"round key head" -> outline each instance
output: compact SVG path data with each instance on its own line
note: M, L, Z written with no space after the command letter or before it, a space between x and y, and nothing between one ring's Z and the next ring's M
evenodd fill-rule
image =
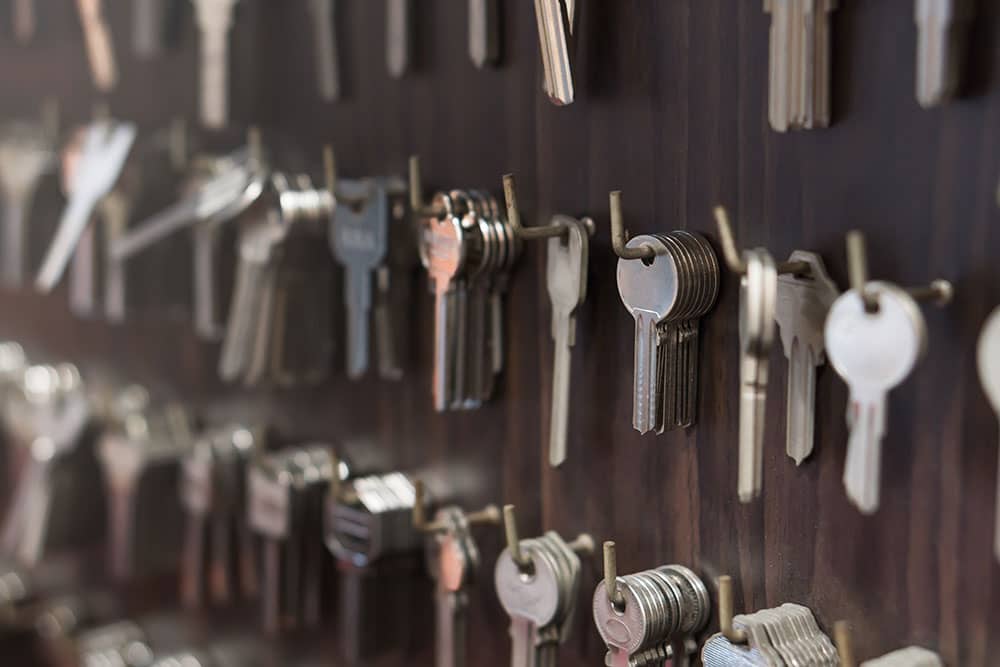
M646 246L652 248L656 254L652 259L630 260L620 259L618 263L617 278L619 293L623 303L631 314L638 310L655 313L660 321L667 317L678 303L679 287L679 271L676 263L661 240L653 236L636 236L628 242L627 248L634 249Z
M553 224L563 225L566 230L565 236L549 238L548 242L547 255L547 288L551 302L571 311L586 299L588 257L589 253L589 234L583 222L561 215L553 218Z
M523 540L521 544L522 549L531 562L531 568L526 572L522 572L508 549L504 550L498 559L495 568L495 585L498 597L508 615L528 619L537 626L545 626L552 622L560 611L562 600L562 573L557 562L550 557L536 540Z
M428 273L434 281L449 281L459 273L465 261L465 249L461 219L452 213L453 204L451 198L443 193L439 193L435 196L432 208L444 211L443 216L431 215L420 219L420 251L421 259Z
M457 592L467 585L473 578L479 562L478 550L472 537L464 514L459 508L444 508L439 510L435 518L435 523L443 524L444 529L430 537L427 546L427 562L432 576L443 589L452 592Z
M642 588L633 584L629 576L618 578L618 590L624 598L624 606L618 610L608 596L605 580L597 586L594 594L592 608L595 626L607 646L624 652L630 655L642 649L649 634L650 626L657 624L660 619L654 618L651 612L650 603Z
M863 388L885 392L900 384L910 373L923 354L926 344L926 329L922 314L913 298L900 288L885 283L871 282L865 288L877 297L878 308L877 312L867 312L861 295L853 290L845 293L835 301L828 316L825 328L825 340L830 363L852 389Z
M988 318L981 332L977 348L977 357L979 376L985 392L995 409L1000 410L1000 308L997 308Z

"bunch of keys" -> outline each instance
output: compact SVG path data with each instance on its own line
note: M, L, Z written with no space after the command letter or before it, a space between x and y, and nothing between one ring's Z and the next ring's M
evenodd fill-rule
M121 621L83 632L75 641L76 651L81 667L104 667L110 665L125 667L151 667L154 657L145 632L139 625L132 621Z
M639 433L656 432L689 427L695 422L697 396L699 321L714 305L719 288L719 265L715 254L705 237L682 230L663 235L645 235L634 237L626 243L619 191L611 194L612 228L615 251L618 256L617 281L621 300L635 321L633 404L633 426Z
M773 609L762 610L752 614L733 616L732 603L732 582L729 576L719 578L719 616L720 632L707 640L702 649L702 662L705 667L783 667L787 665L801 665L805 667L838 667L840 663L838 650L828 636L821 631L810 609L800 605L787 603Z
M706 626L711 611L708 591L703 581L691 569L678 565L664 566L630 575L618 577L614 542L606 542L604 546L605 578L594 591L592 611L595 626L608 648L605 664L611 667L686 667L690 664L690 655L697 650L692 638Z
M918 34L916 77L917 84L916 97L921 107L932 108L953 98L958 90L966 54L967 38L975 11L974 0L915 0L914 11Z
M183 463L180 489L181 503L188 516L181 561L181 599L188 607L202 607L207 596L215 604L226 604L235 599L248 599L256 596L258 575L256 542L245 519L247 508L246 470L248 462L265 448L263 429L236 424L211 429L198 437Z
M368 370L373 300L376 304L375 323L379 373L388 379L398 378L399 355L394 330L405 329L405 323L395 321L390 304L392 286L406 280L406 276L382 275L394 270L392 256L413 255L414 238L408 231L406 185L399 179L377 178L357 181L334 180L338 206L331 217L329 233L330 243L334 257L343 269L347 351L347 376L352 379L360 379ZM393 248L398 244L406 244L406 248Z
M331 263L321 243L324 221L328 219L333 207L332 197L327 191L314 188L306 176L296 178L296 187L291 187L282 174L273 177L278 192L279 207L244 229L240 240L238 264L228 323L219 363L219 376L230 383L239 380L249 386L269 384L285 387L316 384L326 378L332 361L332 323L330 309L333 275Z
M585 533L569 544L555 531L549 531L537 539L519 540L513 505L504 507L504 520L508 545L497 560L494 575L495 586L500 602L511 619L511 667L539 667L557 664L559 646L568 639L579 594L581 565L580 556L590 556L594 550L594 540Z
M340 601L338 617L341 633L338 649L350 664L358 664L370 658L375 647L380 649L398 639L404 622L400 622L398 627L388 620L396 605L381 606L375 603L374 591L367 589L370 584L385 586L386 580L399 574L401 581L391 586L394 591L404 587L410 578L422 545L422 536L413 523L414 506L417 501L415 483L405 473L395 473L357 477L341 484L331 484L325 507L325 539L327 547L336 559L340 578L339 583ZM373 632L371 628L386 625L393 628L393 633Z
M921 647L909 647L892 652L884 656L861 663L861 667L944 667L944 663L939 655Z
M579 0L534 0L544 75L544 90L553 104L560 106L572 104L575 100L575 88L573 71L575 42L574 37L578 20L577 4Z
M438 192L427 208L417 200L413 209L420 218L420 256L431 282L435 297L435 338L433 392L434 406L437 411L478 408L492 396L496 379L504 365L503 309L502 302L511 269L521 253L521 242L501 212L494 197L477 191Z
M322 603L328 578L323 540L323 496L335 476L339 475L342 481L348 477L348 467L334 457L327 445L304 445L256 458L247 471L248 499L248 524L264 541L262 599L263 625L265 632L273 636L284 630L298 627L315 628L322 618Z
M416 498L413 510L413 524L426 535L426 563L430 574L435 583L436 622L435 627L435 667L464 667L469 664L467 620L470 593L480 564L479 550L471 532L471 527L482 524L497 525L501 520L500 510L492 504L477 512L467 513L457 506L446 506L438 510L433 521L429 523L424 518L425 495L422 483L415 484Z
M765 11L771 15L770 44L770 93L769 116L772 129L784 133L790 129L810 129L826 127L830 124L830 82L831 60L830 15L838 6L838 0L764 0Z
M163 503L163 497L170 497L176 486L181 462L192 446L191 417L180 405L153 406L145 389L133 385L123 390L111 425L104 428L97 445L97 458L103 469L108 502L109 550L109 571L114 579L122 581L172 568L179 552L182 514L177 503Z
M56 148L55 130L43 123L17 122L9 124L0 129L0 192L3 198L2 241L0 275L5 286L12 288L21 287L28 259L28 224L35 192L43 176L51 172L55 164Z

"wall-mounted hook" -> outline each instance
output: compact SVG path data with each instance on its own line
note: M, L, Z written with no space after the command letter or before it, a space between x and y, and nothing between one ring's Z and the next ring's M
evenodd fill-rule
M250 126L247 131L247 144L251 159L258 165L263 164L264 158L264 154L261 130L256 126Z
M847 621L842 620L836 622L834 626L834 642L837 648L840 661L840 667L856 667L857 664L854 657L852 638L850 627Z
M746 633L733 627L734 606L732 578L728 575L718 577L718 612L720 631L729 642L736 644L746 643L748 639Z
M737 245L727 211L724 206L715 206L713 211L717 226L725 262L731 272L741 276L746 273L747 266ZM808 275L811 271L810 265L806 262L798 261L794 262L780 262L775 264L778 274Z
M521 547L516 522L515 510L513 505L504 505L503 512L504 525L507 545L513 560L523 574L530 574L533 570L533 564L530 558L527 557Z
M635 248L627 248L628 238L628 233L625 229L621 201L622 191L612 191L609 196L609 200L611 224L612 244L615 253L619 258L627 260L646 259L652 259L655 255L654 249L646 245Z
M421 165L419 156L413 154L409 159L409 184L411 209L415 215L419 217L423 215L427 209L423 195L423 189Z
M623 612L625 608L625 599L618 587L616 548L615 542L611 541L605 541L603 546L605 586L609 601L616 611Z
M503 186L509 223L515 234L522 239L529 240L546 239L556 237L564 237L567 233L566 225L559 222L554 222L548 225L541 226L527 227L522 224L516 192L516 186L513 174L505 174L503 178ZM580 220L586 227L589 234L593 235L595 228L593 218L585 217ZM557 215L554 220L566 219Z
M336 196L337 170L335 154L332 145L325 145L323 149L323 156L325 183L327 191L335 198Z
M41 122L47 137L53 142L57 142L59 136L61 120L60 119L60 105L58 99L54 98L47 98L43 103L41 109Z
M878 298L866 289L869 278L865 237L862 231L854 230L847 233L846 241L848 266L851 288L860 294L864 302L865 307L868 312L876 312L878 308ZM940 279L932 281L929 285L910 288L906 288L907 293L915 300L919 302L929 302L940 307L947 305L951 302L953 295L953 287L950 281Z
M415 498L413 510L413 524L418 530L428 533L439 533L447 528L439 522L427 522L425 510L426 500L426 490L423 482L417 478L414 482L414 494ZM502 520L500 508L491 504L478 511L466 513L466 520L470 526L485 524L498 525Z

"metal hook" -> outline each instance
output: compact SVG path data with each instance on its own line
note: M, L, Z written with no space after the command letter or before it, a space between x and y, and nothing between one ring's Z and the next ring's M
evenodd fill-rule
M721 632L730 643L739 644L746 643L748 639L746 633L733 627L734 603L732 578L728 575L723 575L718 578L718 613Z
M625 600L622 594L618 589L617 564L615 542L611 541L605 541L603 545L604 564L605 586L608 598L613 607L620 612L625 610Z
M869 278L865 235L860 230L853 230L847 233L846 242L849 277L852 290L857 291L862 297L866 311L870 313L878 312L878 298L866 289ZM915 300L919 302L929 302L940 307L947 305L952 301L954 291L952 284L948 280L938 279L925 286L906 288L907 293Z
M504 506L503 511L503 516L507 545L513 560L523 574L531 574L534 570L533 563L531 559L526 556L521 546L517 529L515 511L514 506L510 504Z
M419 217L427 208L423 198L423 194L422 173L419 155L412 155L409 159L409 183L411 210Z
M327 144L323 148L323 159L326 188L333 197L336 197L337 169L335 154L332 145Z
M730 222L727 210L723 206L719 205L714 207L713 211L717 226L725 262L732 272L741 275L746 274L747 266L737 246ZM811 271L810 265L805 262L784 262L776 263L777 274L809 275Z
M43 103L41 109L41 118L43 126L47 136L54 142L58 140L60 125L60 105L57 98L47 98Z
M513 174L507 174L502 177L508 215L508 221L517 236L523 239L531 240L536 239L544 239L564 236L567 232L566 226L561 224L552 224L527 228L522 225L517 201L515 181Z
M427 522L425 512L426 491L424 483L420 480L414 480L414 490L415 500L412 515L412 520L415 528L423 532L432 533L442 532L447 527L440 522ZM495 505L491 504L482 509L465 515L467 523L471 526L483 524L492 524L497 525L502 521L501 510Z
M834 626L834 639L838 653L841 667L856 667L856 662L854 656L853 646L850 627L847 621L842 620L836 622Z
M261 130L256 126L250 126L247 131L247 143L251 160L255 163L259 165L263 164L263 148Z
M616 255L622 259L628 260L645 259L651 259L655 257L655 250L646 244L636 248L627 248L628 234L624 226L621 199L622 191L612 191L609 196L611 220L612 245Z

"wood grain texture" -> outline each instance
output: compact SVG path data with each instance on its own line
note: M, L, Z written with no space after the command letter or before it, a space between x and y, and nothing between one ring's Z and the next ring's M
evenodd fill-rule
M421 154L428 188L481 187L499 193L501 173L517 173L523 209L532 225L557 212L595 216L590 285L574 356L569 461L557 471L545 465L552 355L542 244L528 246L507 298L509 364L500 398L476 413L435 415L430 406L431 303L421 278L412 330L417 366L401 384L334 378L319 391L245 394L213 379L218 347L197 342L185 315L146 307L122 327L76 321L67 313L64 295L0 294L0 334L21 339L38 355L107 364L219 414L242 410L269 417L287 438L328 438L362 466L417 470L438 496L476 508L487 502L515 502L525 536L547 529L617 540L623 573L672 562L692 565L709 578L727 572L737 580L737 609L752 610L789 601L810 605L826 628L841 617L853 621L858 657L870 658L911 642L939 650L949 665L999 664L1000 579L991 552L996 462L996 421L979 388L973 353L981 322L1000 299L996 203L1000 86L996 78L1000 6L982 1L972 36L967 96L937 111L922 111L914 100L915 33L912 0L844 0L834 16L833 128L779 136L767 125L767 19L759 3L740 0L582 1L577 104L556 109L542 95L534 14L529 2L506 2L503 67L477 72L466 55L466 5L453 0L419 0L416 72L396 82L384 66L384 2L341 1L339 34L346 99L332 106L319 101L314 84L310 19L303 3L244 0L234 30L232 107L236 123L260 122L269 141L289 148L287 164L318 165L321 144L333 141L346 176L402 173L408 154ZM699 424L687 432L644 438L630 430L632 321L618 299L608 227L607 192L623 189L627 226L635 233L687 228L715 238L710 208L720 202L731 209L742 244L767 246L778 259L798 248L820 252L838 283L845 286L844 234L854 227L867 232L873 277L911 285L941 276L955 282L957 299L947 310L928 309L929 354L910 379L891 396L880 512L864 518L847 502L841 480L846 441L844 386L829 368L819 373L816 454L798 469L784 454L785 360L776 345L768 403L763 499L745 507L736 500L737 364L737 280L725 274L718 305L701 326ZM59 94L70 120L83 120L93 99L77 22L69 3L40 3L40 37L28 48L0 42L0 115L7 117L34 109L44 95ZM179 46L152 64L129 56L127 3L109 0L121 67L121 87L109 97L113 113L154 129L179 112L193 119L196 111L196 39L189 19ZM484 565L470 623L476 665L507 665L507 625L490 584L501 531L491 531L481 539ZM599 664L604 651L589 619L590 595L600 575L597 559L587 565L576 630L562 654L562 665ZM416 637L406 653L387 656L378 664L431 664L431 642ZM52 186L32 222L43 229L59 211ZM411 612L425 619L430 613L430 597L412 596ZM223 147L235 133L205 139Z

